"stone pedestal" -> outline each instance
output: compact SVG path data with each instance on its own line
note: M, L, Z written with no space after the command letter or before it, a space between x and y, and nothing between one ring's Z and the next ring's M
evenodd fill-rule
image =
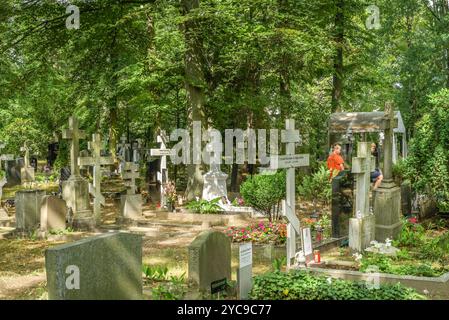
M16 192L15 196L16 212L16 230L23 232L34 231L39 227L40 221L41 204L42 200L45 195L45 191L41 190L23 190Z
M142 211L142 204L143 202L141 194L127 194L121 196L121 201L120 218L121 222L126 222L138 220L143 218Z
M71 223L73 227L81 229L92 229L95 225L95 221L93 213L90 206L89 193L88 181L79 176L77 177L71 176L68 180L63 182L63 198L72 212Z
M375 215L369 215L361 218L351 218L349 221L349 247L354 251L361 252L365 249L369 247L371 242L375 239Z
M22 167L20 171L21 173L21 182L24 183L34 182L35 180L35 171L33 167Z
M210 171L204 175L204 184L203 188L202 199L209 201L216 198L220 198L224 196L227 197L227 193L226 180L228 175L220 171Z
M379 242L385 242L385 239L396 239L402 228L401 213L401 188L396 186L394 183L384 183L375 191L374 198L374 211L376 223L376 240Z

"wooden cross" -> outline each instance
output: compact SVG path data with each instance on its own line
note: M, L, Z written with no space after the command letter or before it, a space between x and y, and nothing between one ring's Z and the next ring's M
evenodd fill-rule
M136 189L137 189L135 180L140 177L139 170L139 165L131 162L126 162L124 168L123 178L125 181L125 185L127 188L127 193L128 195L132 195L136 193Z
M85 139L86 135L84 131L79 129L79 120L73 116L69 118L69 129L64 129L62 132L63 139L67 139L71 141L71 147L70 151L71 161L70 159L71 167L71 175L75 177L80 177L80 172L78 164L79 150L79 140Z
M101 218L101 205L105 205L105 200L101 192L101 165L110 165L114 164L113 157L101 157L101 149L102 143L100 134L92 134L92 140L88 144L88 148L91 152L92 157L78 157L78 166L93 166L93 183L89 185L89 192L94 198L94 214L97 221Z
M295 155L295 145L301 141L299 131L295 129L295 121L289 118L286 122L286 130L282 130L281 135L281 142L286 144L286 156L272 156L270 163L271 167L276 169L281 168L287 168L286 187L286 200L283 204L283 214L287 219L287 268L290 268L291 264L291 259L295 257L296 253L296 235L301 236L300 222L295 213L295 168L309 165L309 154L299 155Z
M166 145L168 142L168 138L164 130L161 130L159 135L157 137L157 142L161 144L159 149L150 149L150 156L160 156L161 158L160 166L160 170L157 174L157 179L160 183L161 207L166 207L166 199L164 191L165 186L168 181L167 158L167 156L172 153L172 149L167 149Z
M370 214L369 207L369 200L370 178L370 174L375 168L375 158L371 154L370 147L371 149L371 143L367 142L359 142L357 148L357 157L352 158L352 173L354 173L356 182L356 193L355 197L356 203L355 207L356 217L361 218L366 216Z

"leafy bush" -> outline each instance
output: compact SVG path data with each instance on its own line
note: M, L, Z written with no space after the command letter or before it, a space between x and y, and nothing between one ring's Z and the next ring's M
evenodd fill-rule
M286 174L285 169L272 175L259 174L247 179L240 187L240 192L246 204L265 214L271 221L281 218L278 212L274 212L273 208L276 204L279 207L281 200L285 198L286 194Z
M403 224L402 230L397 239L393 243L394 246L416 247L420 246L424 243L425 237L425 228L421 225L416 223L412 223L407 220L405 220Z
M277 244L285 244L286 240L286 224L282 223L278 223L268 222L270 223L259 222L258 224L252 225L245 228L237 227L229 227L224 233L229 237L230 237L233 242L246 242L251 241L257 243L267 243L271 242Z
M420 192L428 195L436 199L438 207L442 211L448 212L449 210L449 137L449 89L444 89L430 97L430 104L429 109L415 125L416 131L414 136L410 143L410 154L406 161L406 176L411 181L413 186Z
M314 202L318 201L327 204L331 200L332 191L331 184L329 180L329 172L326 165L322 164L316 172L311 175L304 176L302 181L297 187L299 195L305 199Z
M399 264L403 259L399 257L391 257L380 254L372 253L370 254L365 254L361 261L360 271L364 272L371 266L376 266L379 268L379 272L391 274L404 275L422 276L431 277L436 277L441 275L447 271L443 268L433 268L430 264L426 263L420 263L416 264L411 261L405 264L403 261Z
M207 214L211 214L218 213L223 210L222 209L218 204L220 200L220 198L219 197L209 201L207 200L202 199L198 200L194 200L190 202L186 205L186 208L191 210L196 213Z
M254 277L254 284L250 295L252 299L269 300L404 300L425 299L425 297L419 294L414 290L410 288L404 287L399 284L393 285L381 285L379 289L369 288L366 283L335 279L328 279L323 276L316 276L304 271L293 271L289 273L274 272Z

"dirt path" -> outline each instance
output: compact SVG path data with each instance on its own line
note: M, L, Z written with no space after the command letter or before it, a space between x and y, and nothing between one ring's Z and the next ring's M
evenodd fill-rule
M13 299L22 298L29 291L38 287L42 287L45 283L46 279L45 273L36 273L38 274L33 274L18 276L6 276L0 277L0 299Z

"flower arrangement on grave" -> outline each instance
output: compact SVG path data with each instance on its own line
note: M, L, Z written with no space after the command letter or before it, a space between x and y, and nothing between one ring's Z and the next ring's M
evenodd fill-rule
M228 228L224 233L234 242L244 242L265 243L285 244L287 232L286 231L286 223L277 223L260 221L259 223L242 228L234 226Z
M176 203L177 198L176 187L174 182L172 181L168 181L163 190L167 201L167 203L169 203L173 205Z
M245 204L243 198L237 197L232 201L232 205L235 206L244 206Z

